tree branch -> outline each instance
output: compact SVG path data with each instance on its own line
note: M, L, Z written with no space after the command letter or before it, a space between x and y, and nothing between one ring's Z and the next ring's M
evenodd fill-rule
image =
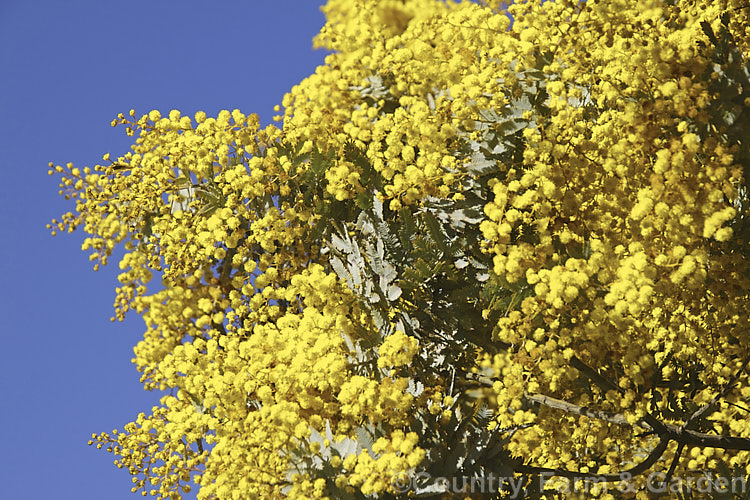
M622 414L610 414L606 412L598 410L593 410L586 407L581 407L571 403L540 394L531 394L525 393L524 397L529 400L543 405L552 408L564 411L568 413L573 413L588 417L605 421L619 425L629 426L631 425ZM648 430L652 430L650 426L646 426Z
M660 421L648 413L644 418L636 422L636 424L669 440L673 440L683 445L739 450L750 450L750 439L746 438L716 435L703 433ZM567 412L598 419L619 425L627 425L632 426L622 414L612 414L579 406L571 403L540 394L523 394L527 399L549 407Z
M545 473L575 479L595 478L602 481L620 481L624 474L638 475L646 471L662 456L670 441L677 441L678 451L670 466L670 476L674 471L684 446L691 446L750 451L750 439L746 438L707 434L688 429L686 424L693 420L703 417L710 407L730 390L750 361L749 357L723 390L708 404L693 414L685 425L679 426L663 422L649 413L635 423L630 423L623 414L618 413L614 414L581 406L542 394L524 393L524 397L529 401L568 413L572 413L604 421L615 424L634 427L636 425L658 435L660 439L659 443L644 461L631 469L615 474L596 474L518 464L515 468L516 472L540 474ZM604 390L613 390L622 394L622 390L575 356L571 360L571 364ZM494 385L495 380L483 375L467 373L464 377L489 387Z
M711 401L694 412L688 419L683 426L686 429L691 422L701 420L712 408L719 400L727 395L746 368L750 361L750 357L747 357L738 371L730 380L720 393L715 396Z
M583 362L577 356L573 356L570 361L571 365L585 375L591 380L597 384L600 388L606 392L612 390L621 394L625 391L608 379L604 377L591 367Z
M750 450L750 439L735 437L706 434L687 429L686 425L678 426L662 422L648 412L638 424L642 427L649 428L661 436L666 437L683 445L706 447L715 447L724 449L745 450ZM574 356L571 360L571 365L583 373L604 390L615 390L622 392L620 388ZM708 405L702 408L703 412L699 416L705 413L707 408L717 400L725 395L743 371L750 360L750 357L721 393Z
M631 477L639 475L648 470L663 454L666 450L670 440L661 436L659 443L652 451L644 461L630 469L625 470L615 474L606 474L584 473L557 468L556 469L541 467L521 465L514 468L516 472L535 474L548 474L570 478L583 480L587 479L595 479L601 481L611 482L620 481L625 477Z

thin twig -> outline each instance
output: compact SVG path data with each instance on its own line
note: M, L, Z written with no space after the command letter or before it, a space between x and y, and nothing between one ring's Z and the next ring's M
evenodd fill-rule
M740 368L721 391L707 404L695 411L687 420L683 426L683 428L687 428L690 423L701 420L712 408L718 401L727 395L746 368L750 360L750 356L745 359L745 360Z
M676 468L685 445L683 443L679 443L673 459L669 469L663 482L664 487L665 486L669 485L672 477Z
M572 366L587 376L588 378L596 383L606 392L612 390L621 394L625 391L624 390L606 378L601 375L591 367L581 361L577 356L573 356L570 361Z

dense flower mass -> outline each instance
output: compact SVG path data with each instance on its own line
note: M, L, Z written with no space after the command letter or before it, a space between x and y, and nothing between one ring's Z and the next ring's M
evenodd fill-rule
M53 231L85 230L84 246L98 269L119 245L123 248L114 317L135 311L147 326L133 358L146 389L169 392L149 414L142 413L119 432L95 434L92 442L113 452L133 476L133 491L173 499L197 484L199 498L368 498L390 495L458 494L432 478L549 476L617 481L632 476L632 497L647 498L646 471L663 471L662 477L686 477L694 470L750 476L750 389L746 370L750 356L750 199L747 188L750 170L750 7L740 0L653 0L485 2L424 0L330 0L323 9L328 21L314 42L330 51L323 65L283 97L278 128L237 110L183 117L179 111L120 114L113 122L135 138L130 152L91 168L49 166L62 176L61 193L75 201L76 209L51 224ZM614 488L599 488L588 495L615 499ZM394 478L418 478L406 492Z

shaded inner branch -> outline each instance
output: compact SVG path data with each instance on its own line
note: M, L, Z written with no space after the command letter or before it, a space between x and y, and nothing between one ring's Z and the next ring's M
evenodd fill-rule
M715 404L730 392L750 362L750 356L743 363L739 370L726 385L710 402L694 412L682 426L666 423L647 412L643 418L631 423L622 413L612 413L581 406L543 394L524 393L524 398L531 402L561 411L604 421L618 425L643 428L650 434L659 435L659 443L644 461L630 469L614 474L599 474L518 464L514 468L518 473L547 474L580 480L595 479L602 481L619 481L626 475L635 476L643 473L659 460L671 441L678 443L678 452L671 463L669 475L673 474L684 447L710 447L728 450L737 450L750 451L750 438L727 436L702 433L688 428L690 424L696 422L707 415ZM621 394L623 390L575 356L571 360L571 365L605 391L613 390ZM474 374L466 374L466 378L492 388L496 380L486 376Z

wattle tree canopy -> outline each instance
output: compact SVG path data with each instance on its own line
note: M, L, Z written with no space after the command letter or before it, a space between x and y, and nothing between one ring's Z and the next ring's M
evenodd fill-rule
M75 201L75 209L50 225L54 231L83 230L95 269L122 247L115 309L118 320L130 311L143 317L146 329L133 357L146 389L165 392L159 407L138 415L119 432L95 434L91 442L112 452L134 478L134 490L172 499L197 486L199 499L424 497L459 494L443 478L504 478L508 494L531 498L596 480L589 498L645 497L649 488L701 472L744 479L750 472L750 321L750 196L750 5L740 0L566 0L518 3L421 0L330 0L324 8L328 21L314 43L331 51L324 64L282 98L277 125L261 126L257 117L237 110L183 117L179 111L120 114L113 122L135 139L130 152L90 168L50 166L62 176L61 193ZM524 493L510 487L521 480Z

